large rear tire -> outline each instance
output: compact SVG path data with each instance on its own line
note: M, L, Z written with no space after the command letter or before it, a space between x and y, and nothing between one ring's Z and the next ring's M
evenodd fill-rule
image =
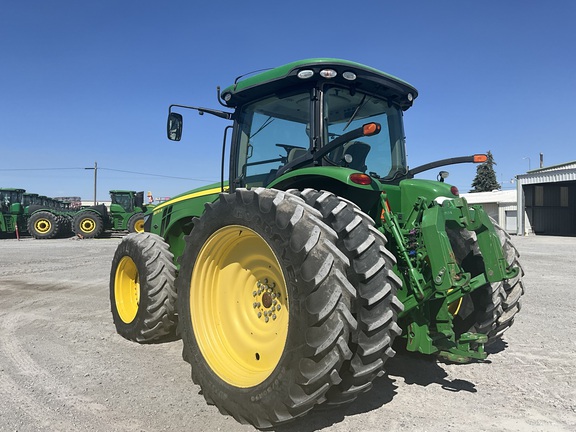
M403 306L396 296L396 292L401 286L401 282L392 270L396 259L385 247L387 241L384 235L376 229L374 221L354 204L329 192L307 189L301 192L289 191L303 197L307 203L321 212L324 221L338 233L338 247L350 260L351 264L347 272L347 278L357 289L358 295L354 310L354 315L358 322L358 330L351 344L353 358L345 364L341 372L342 382L327 392L327 405L336 405L352 402L359 395L371 389L373 380L384 373L384 364L387 359L393 357L395 353L391 346L396 336L401 335L401 330L397 323L398 314L403 310Z
M454 327L457 336L467 332L482 333L488 336L487 346L500 339L503 333L511 327L517 314L521 308L521 298L524 293L524 285L523 280L524 272L519 261L519 253L512 243L509 235L492 219L493 224L500 240L507 263L511 266L519 267L520 271L515 278L487 284L464 297L458 305L454 305ZM449 230L448 232L457 259L463 268L474 276L478 274L485 267L478 247L475 233L464 230L457 231Z
M110 278L110 295L111 309L114 323L119 334L127 339L141 343L161 342L176 339L177 320L176 309L176 294L174 284L176 273L176 268L173 262L173 256L168 247L161 237L151 233L132 233L123 238L115 253L112 263Z
M84 211L76 214L74 217L72 225L73 225L73 230L75 234L80 236L83 238L94 238L99 237L102 233L104 229L103 221L101 215L93 211Z
M186 242L177 283L180 327L183 343L183 358L192 365L192 380L200 386L207 401L216 405L222 413L231 415L238 421L262 428L271 427L303 415L325 400L326 391L342 380L338 372L351 355L347 342L357 324L349 311L356 292L345 276L348 260L335 245L337 238L333 230L323 223L321 215L299 198L278 190L258 188L253 190L239 189L232 194L221 194L217 201L206 206L205 214L194 220L194 227Z
M47 211L40 211L33 214L28 220L27 227L29 234L36 239L53 239L59 234L60 228L60 222L57 216Z

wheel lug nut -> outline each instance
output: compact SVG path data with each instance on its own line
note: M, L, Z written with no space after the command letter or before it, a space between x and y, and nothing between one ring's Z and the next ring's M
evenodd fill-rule
M280 311L281 307L281 306L279 303L276 307L276 310L279 311Z
M256 297L257 295L257 291L253 291L252 295L253 293L253 297Z
M259 317L257 318L261 318L262 316L262 312L258 312L257 316Z
M269 321L269 319L266 315L265 320L265 322L268 323Z
M276 319L276 315L274 314L272 314L272 319L275 320Z

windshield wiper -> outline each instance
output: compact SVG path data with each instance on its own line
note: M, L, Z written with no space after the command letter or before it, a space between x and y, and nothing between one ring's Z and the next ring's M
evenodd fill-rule
M356 108L352 115L343 129L344 132L347 128L355 118L360 110L364 105L367 101L366 100L366 95L365 93L362 99Z
M261 126L261 127L254 132L254 133L248 138L251 139L268 126L276 119L271 117L273 116L269 116Z

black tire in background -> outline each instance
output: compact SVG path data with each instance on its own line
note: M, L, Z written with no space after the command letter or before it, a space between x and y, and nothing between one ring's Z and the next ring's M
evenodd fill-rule
M469 332L482 333L488 336L487 346L500 339L503 333L511 327L517 314L521 308L521 298L524 293L524 285L523 280L524 272L519 260L519 253L512 243L509 235L495 221L491 219L500 240L507 263L511 266L519 267L519 273L515 278L487 284L479 288L463 298L457 313L454 317L454 327L457 337L463 333ZM457 259L463 268L474 276L480 273L484 267L484 263L478 247L475 233L465 230L447 230Z
M60 228L58 234L59 237L65 237L71 235L72 232L71 227L71 223L70 218L64 215L60 215L62 216L58 216Z
M27 228L30 235L36 239L52 239L59 235L60 227L60 222L57 216L50 212L46 211L40 211L32 214L27 223Z
M141 343L160 342L177 339L176 295L174 284L176 276L176 268L173 262L173 256L164 240L160 237L151 233L132 233L125 236L116 251L112 263L110 275L110 299L112 315L117 332L124 338Z
M193 381L200 386L207 402L215 404L221 412L233 416L237 421L263 428L275 426L303 415L325 400L327 390L342 380L338 373L343 363L352 357L347 343L356 323L349 310L356 292L345 276L348 260L335 245L337 236L322 220L321 215L298 197L278 190L258 188L252 190L238 189L232 194L221 194L216 202L207 205L204 214L194 220L194 227L186 242L177 283L180 329L183 342L183 357L191 366Z
M84 238L95 238L100 236L104 230L104 224L101 215L93 211L83 211L78 213L74 216L72 224L74 233Z
M401 281L392 271L396 261L394 257L385 247L387 240L375 227L374 221L355 204L329 192L306 189L301 192L293 190L288 191L304 198L307 203L321 212L323 219L338 235L337 247L349 258L351 263L347 272L347 278L356 288L358 295L353 312L358 324L358 329L351 345L353 356L351 360L346 362L341 372L342 382L328 390L326 405L338 405L351 402L359 395L371 389L373 380L384 373L384 364L387 359L394 356L395 352L391 347L395 337L401 335L401 330L397 323L398 314L403 310L403 305L396 296L396 292L401 286Z
M131 233L140 233L144 232L144 214L142 213L136 213L130 217L127 223L127 230Z

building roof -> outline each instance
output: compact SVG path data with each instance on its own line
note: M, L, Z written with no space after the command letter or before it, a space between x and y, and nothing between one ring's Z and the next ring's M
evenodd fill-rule
M553 165L548 167L544 167L527 171L527 174L539 173L543 172L554 171L570 169L576 169L576 161L570 161L572 162L561 163L563 164Z
M491 192L480 192L461 194L461 196L465 198L469 204L504 203L516 203L517 199L517 195L516 190L496 190Z
M517 175L518 184L532 184L571 181L576 181L576 161L560 164L528 171L526 174Z

